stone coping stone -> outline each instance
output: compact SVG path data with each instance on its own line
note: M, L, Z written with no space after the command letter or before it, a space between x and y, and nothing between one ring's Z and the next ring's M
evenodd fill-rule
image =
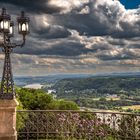
M0 100L0 108L3 107L17 107L15 106L19 105L18 101L15 99L11 100Z

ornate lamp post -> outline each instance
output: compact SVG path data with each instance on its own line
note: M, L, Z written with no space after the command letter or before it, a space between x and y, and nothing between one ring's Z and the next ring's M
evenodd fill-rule
M0 46L5 55L4 66L3 70L3 74L1 82L0 99L4 99L11 100L15 98L14 83L12 73L12 69L11 64L10 55L13 49L17 47L23 47L25 43L25 37L29 32L29 18L25 16L24 12L21 12L21 16L17 18L18 26L18 33L22 35L23 37L22 43L20 44L15 43L11 42L11 39L14 35L14 24L11 20L11 16L6 13L6 9L4 7L0 16L0 33L2 37L2 41L0 42Z

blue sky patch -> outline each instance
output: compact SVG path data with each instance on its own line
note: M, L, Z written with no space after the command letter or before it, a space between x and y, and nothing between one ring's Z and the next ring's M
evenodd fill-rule
M133 9L138 8L138 7L140 4L140 0L120 0L120 1L124 6L125 4L126 9Z

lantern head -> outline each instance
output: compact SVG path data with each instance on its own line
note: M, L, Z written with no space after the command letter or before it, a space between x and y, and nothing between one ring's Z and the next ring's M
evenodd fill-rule
M5 33L9 33L10 27L10 21L11 19L10 14L9 16L6 12L6 10L4 7L2 10L2 14L0 16L0 31Z
M29 18L27 17L25 17L25 15L23 11L21 13L21 17L20 17L17 19L18 23L18 30L19 34L21 34L25 36L25 35L29 34Z

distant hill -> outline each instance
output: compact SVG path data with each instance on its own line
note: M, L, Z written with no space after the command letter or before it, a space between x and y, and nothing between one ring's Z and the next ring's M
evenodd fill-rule
M53 84L62 79L69 78L87 77L91 76L91 74L51 74L53 75L41 76L16 76L14 77L15 85L18 86L22 87L28 85L38 83L42 85L51 84Z
M70 78L63 79L57 82L52 88L56 90L57 98L62 98L75 101L80 107L84 107L100 109L117 109L121 111L123 111L122 106L140 105L140 76L138 75L125 75L121 75L95 76L83 78L78 78L68 79Z
M136 73L107 73L91 74L53 74L45 76L16 76L14 77L15 85L20 86L26 86L26 85L38 83L42 85L48 84L52 83L50 84L54 84L59 81L63 79L69 78L67 79L80 78L95 77L109 77L107 76L111 77L109 76L118 77L118 76L125 77L130 77L134 76L136 77L140 77L140 73L138 72L134 72Z
M140 77L123 77L125 76L121 77L122 76L116 77L109 76L107 77L96 77L82 78L64 79L57 82L54 87L55 88L57 89L62 88L65 90L70 90L74 89L77 90L94 89L102 89L106 88L111 89L111 88L113 89L117 89L121 90L122 89L127 90L135 88L140 88Z
M97 76L85 78L77 78L69 79L69 78L58 81L58 82L52 87L58 91L58 96L60 93L61 95L63 91L74 91L76 92L71 92L72 95L76 94L74 93L78 94L79 93L75 91L79 91L80 96L81 94L80 90L81 91L85 91L85 90L89 91L94 90L94 94L96 91L96 94L108 94L106 93L113 94L120 94L121 91L126 91L128 95L129 94L133 94L130 92L133 91L140 89L140 76L136 76L132 75L126 76L122 75L124 76ZM62 95L67 96L66 94L64 95L64 94ZM93 93L92 91L91 94ZM89 93L88 91L87 93Z

